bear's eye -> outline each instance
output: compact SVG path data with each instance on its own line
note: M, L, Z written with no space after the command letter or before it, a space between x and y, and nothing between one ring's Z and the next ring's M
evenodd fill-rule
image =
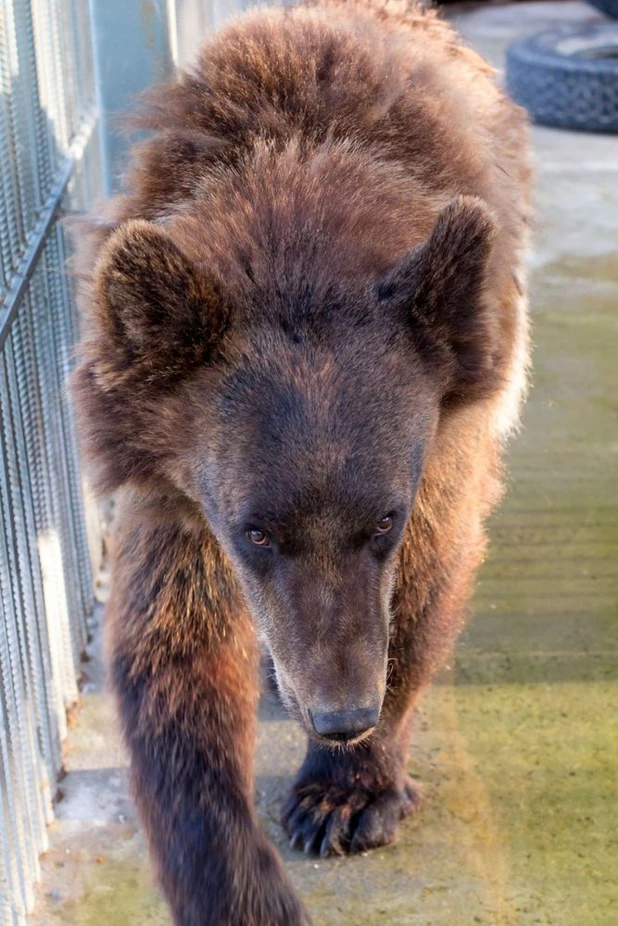
M264 531L257 529L252 529L247 532L247 536L251 543L257 546L265 547L270 545L271 541L269 535Z
M382 535L386 534L390 532L393 526L393 517L390 515L386 515L378 522L376 526L376 530L377 534Z

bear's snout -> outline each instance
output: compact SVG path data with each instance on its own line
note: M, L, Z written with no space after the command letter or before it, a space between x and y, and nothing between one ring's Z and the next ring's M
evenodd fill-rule
M316 733L320 736L330 740L341 742L346 742L360 738L377 726L379 720L380 710L379 706L365 707L348 710L320 711L307 711L310 720Z

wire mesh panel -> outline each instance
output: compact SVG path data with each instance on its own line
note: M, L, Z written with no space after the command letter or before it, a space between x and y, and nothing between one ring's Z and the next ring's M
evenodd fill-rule
M52 799L61 765L61 743L66 731L66 708L76 701L78 664L86 642L86 619L93 605L92 554L101 548L94 517L86 518L71 410L65 387L77 325L69 284L64 271L66 242L58 221L63 211L84 208L101 189L88 3L81 0L0 0L0 926L18 926L31 908L40 852L46 848L46 826L52 818Z

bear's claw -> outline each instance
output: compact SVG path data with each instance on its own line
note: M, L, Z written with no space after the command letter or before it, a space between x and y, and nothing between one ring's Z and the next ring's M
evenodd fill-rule
M396 839L399 821L419 808L422 797L421 785L407 776L402 788L387 788L374 793L361 785L345 789L338 784L327 785L323 782L301 782L297 784L283 806L281 821L292 847L300 849L309 855L318 855L322 858L356 853L392 843Z

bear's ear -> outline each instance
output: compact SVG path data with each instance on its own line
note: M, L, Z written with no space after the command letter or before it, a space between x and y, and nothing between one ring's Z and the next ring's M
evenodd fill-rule
M485 295L488 264L496 232L496 222L488 207L479 198L461 196L453 200L441 213L428 240L404 256L377 284L377 297L406 308L418 348L433 364L438 363L444 386L444 396L464 399L484 396L494 389L497 381L495 369L496 321Z
M180 379L211 357L225 330L226 316L223 296L219 285L191 262L165 232L153 223L133 219L113 233L102 249L94 271L93 290L98 335L101 340L96 375L105 389L127 382L169 383Z

